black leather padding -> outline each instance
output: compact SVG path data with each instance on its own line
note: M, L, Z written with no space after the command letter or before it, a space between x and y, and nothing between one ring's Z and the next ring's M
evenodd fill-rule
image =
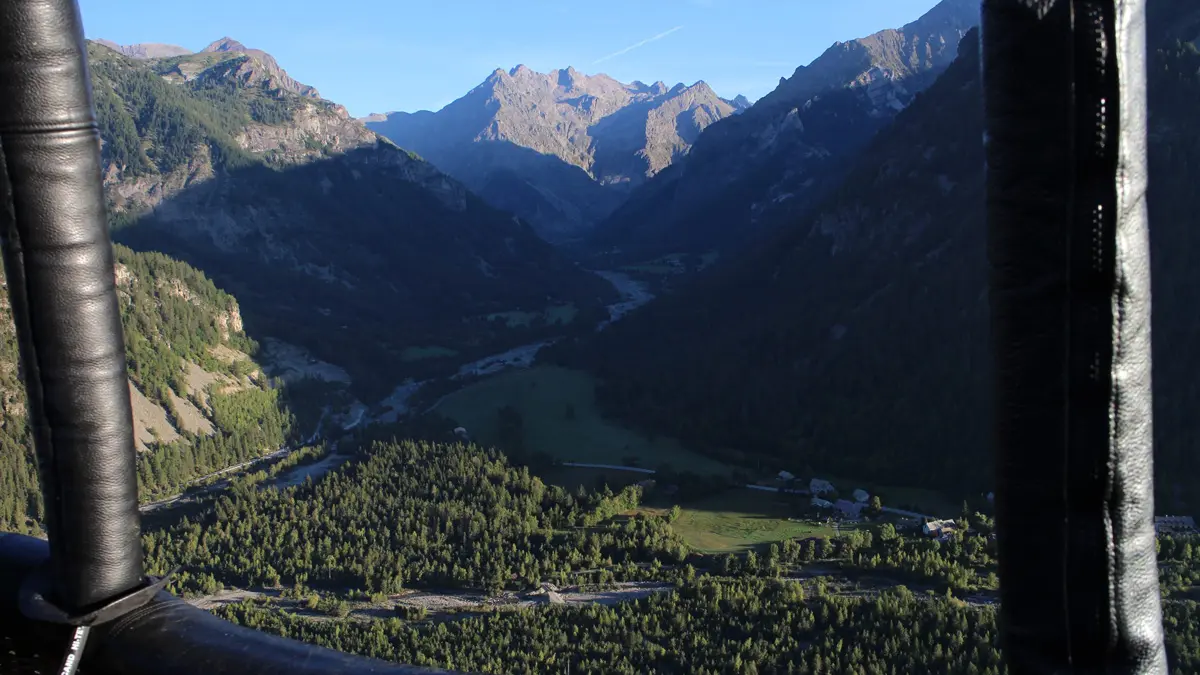
M318 675L335 674L358 675L434 675L451 671L403 665L351 655L271 635L227 622L164 592L145 605L112 622L95 626L80 669L92 675L118 674L123 675ZM39 649L66 648L69 632L65 626L50 624L29 625L35 623L19 618L15 598L18 581L44 562L49 553L46 541L22 535L0 534L0 633L36 643Z
M451 671L392 663L348 654L297 641L274 636L224 621L163 591L149 603L114 622L97 627L103 647L94 654L94 660L118 672L133 675L170 674L183 675L325 675L331 673L397 675L428 675L447 674Z
M987 207L996 390L997 515L1002 616L1006 656L1013 673L1166 673L1153 525L1149 250L1145 205L1146 189L1144 19L1143 0L984 0L982 38L987 140Z
M43 489L58 603L71 613L101 603L138 585L143 577L132 418L121 326L114 285L113 256L105 219L100 167L100 147L86 68L85 44L78 9L74 0L6 0L0 6L0 226L8 288L16 325Z

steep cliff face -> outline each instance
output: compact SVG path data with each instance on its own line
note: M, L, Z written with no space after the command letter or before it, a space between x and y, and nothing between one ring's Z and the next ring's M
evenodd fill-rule
M955 58L959 41L966 32L979 23L980 7L978 0L943 0L923 16L901 28L883 30L866 37L834 44L809 65L799 67L790 78L781 79L779 86L756 104L766 107L798 105L825 90L850 86L875 89L882 108L907 105L913 94L929 85Z
M464 182L484 198L529 220L545 237L556 240L574 238L614 208L629 188L641 184L685 155L701 132L714 122L736 113L742 104L723 100L705 82L669 87L661 82L624 84L604 75L587 75L570 68L541 74L521 65L509 71L497 70L475 89L437 112L375 114L364 119L367 126L425 157Z
M913 23L833 46L742 113L710 125L696 141L687 157L634 192L629 201L596 227L593 245L633 260L680 252L692 253L737 248L802 215L838 182L857 153L947 67L956 55L959 39L980 20L978 0L945 0Z
M138 253L117 245L113 272L124 334L141 494L144 500L179 491L191 479L277 449L290 432L291 420L278 393L266 381L256 343L245 335L239 303L192 267L157 253ZM18 349L6 286L0 289L0 528L6 531L39 531L42 514L24 388L19 376ZM242 414L254 417L253 429L239 423Z
M357 384L394 385L407 368L398 357L408 347L436 344L461 352L522 339L486 322L488 314L566 304L597 311L611 292L601 280L571 265L520 221L481 202L462 185L417 156L372 133L337 104L319 98L314 89L295 82L269 57L225 40L199 54L138 62L97 46L89 50L102 137L106 192L117 240L137 248L162 251L196 265L242 298L248 328L257 335L284 337L353 372Z

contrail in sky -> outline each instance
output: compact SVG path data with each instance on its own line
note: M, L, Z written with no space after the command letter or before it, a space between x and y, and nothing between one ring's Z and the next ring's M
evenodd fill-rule
M677 31L681 30L684 26L680 25L646 39L640 41L608 55L602 57L593 62L594 65L625 54L639 48L651 43L662 39Z

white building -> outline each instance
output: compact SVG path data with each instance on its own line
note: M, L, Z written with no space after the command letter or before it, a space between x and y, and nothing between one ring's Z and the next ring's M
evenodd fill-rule
M940 537L956 529L956 523L952 520L937 520L926 522L922 527L922 532L929 536Z

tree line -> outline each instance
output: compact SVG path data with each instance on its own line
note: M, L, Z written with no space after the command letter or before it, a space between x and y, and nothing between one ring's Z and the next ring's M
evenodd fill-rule
M147 64L139 63L93 43L89 48L89 61L97 119L105 144L102 150L105 160L120 169L124 178L155 173L168 173L195 158L197 146L208 146L214 167L237 168L259 162L252 155L241 148L234 139L252 120L266 124L281 124L291 120L295 106L287 96L262 89L241 87L227 74L249 57L228 59L214 76L199 78L182 85L169 82L162 77L190 57L180 57Z
M984 514L962 514L949 535L937 540L882 522L826 538L790 539L739 555L695 556L670 529L671 516L627 517L641 496L638 488L570 492L546 485L496 452L469 445L422 441L369 440L376 430L367 432L357 460L320 481L284 490L261 490L250 481L240 482L203 517L146 535L147 558L153 572L185 564L175 589L187 593L213 593L225 584L278 587L334 621L315 622L267 603L249 602L217 611L223 616L262 629L352 652L413 663L488 672L559 672L570 659L573 672L730 672L715 664L738 663L733 672L1004 672L996 648L994 607L965 604L962 599L998 589L992 519ZM382 599L409 587L527 590L544 581L602 586L623 579L673 582L678 591L636 602L503 613L445 623L416 610L394 620L362 621L352 616L346 599L361 595ZM1184 670L1200 662L1195 602L1170 596L1164 609L1173 666ZM1182 595L1200 574L1200 538L1163 536L1158 542L1165 588ZM821 563L821 572L869 582L863 597L838 597L818 578L806 596L795 576L812 563ZM907 586L878 590L877 584L900 582ZM426 434L448 433L435 424Z
M543 483L525 468L513 468L500 453L467 445L405 440L373 443L361 459L322 479L284 490L233 489L197 521L185 520L168 530L146 534L147 561L152 570L165 571L183 562L194 577L210 576L228 584L273 586L300 584L319 588L394 593L408 586L485 589L528 588L546 580L567 583L577 571L605 568L605 579L640 579L653 572L639 564L679 564L688 551L663 518L611 516L636 507L641 489L633 485L616 494L607 489L579 495ZM182 592L201 590L181 585Z

